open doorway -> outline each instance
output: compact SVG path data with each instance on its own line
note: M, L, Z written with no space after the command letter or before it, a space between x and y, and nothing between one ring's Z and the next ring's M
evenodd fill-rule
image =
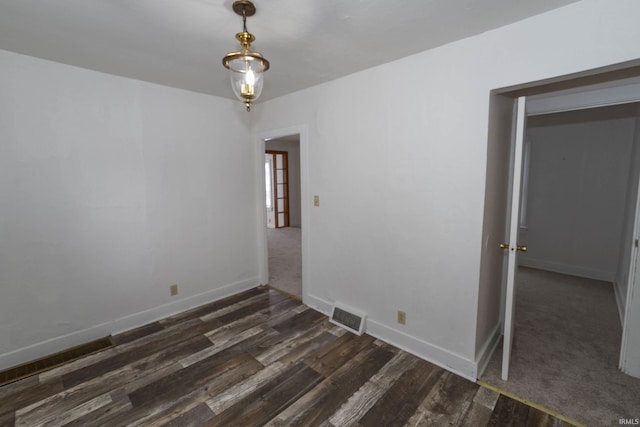
M268 261L268 285L298 299L302 300L302 258L301 243L302 237L300 147L300 136L297 134L271 139L265 142L265 185L266 229Z
M620 372L618 367L631 375L640 375L640 369L636 363L640 358L640 322L628 320L637 314L640 305L633 296L640 290L640 281L634 271L638 256L637 241L640 231L637 206L640 146L640 119L636 119L634 139L625 208L622 238L615 279L624 320L619 364L615 362L606 364L612 368L607 378L594 380L589 372L582 371L572 379L581 385L590 384L592 388L587 397L573 386L562 369L557 369L553 378L536 389L543 392L535 395L532 386L524 383L541 379L534 370L525 370L523 388L516 390L513 376L509 373L508 381L501 381L505 365L500 360L505 354L507 361L511 346L506 338L501 351L491 352L499 343L500 333L509 338L513 330L518 341L517 327L513 328L512 316L513 298L511 275L512 256L527 247L513 236L518 236L519 185L523 134L523 118L552 113L638 102L640 98L639 70L634 67L618 71L603 71L597 75L567 76L548 83L532 83L515 88L505 88L492 93L490 110L485 203L480 287L481 303L479 307L478 325L479 339L477 343L479 366L479 372L483 372L484 363L493 352L489 365L478 380L539 404L544 401L550 387L564 388L564 395L543 405L564 414L572 410L575 419L582 420L595 409L606 409L620 417L640 410L638 401L628 397L640 394L640 381ZM617 382L619 400L611 399L601 386ZM493 380L489 378L496 355L503 372ZM548 359L540 358L533 364L542 366L561 356L555 352ZM570 297L554 297L561 302L572 303L577 293L572 293ZM592 419L588 424L609 424L610 419L597 422ZM488 328L497 318L501 321L493 330ZM504 246L508 249L509 264L505 260ZM599 308L592 305L591 314ZM519 309L516 296L516 316ZM575 346L579 348L585 344L581 342Z
M528 117L525 142L519 239L517 243L529 249L520 255L517 279L513 347L508 382L500 379L500 358L494 355L481 380L586 424L603 424L629 415L638 405L632 396L640 392L640 381L619 372L618 367L626 289L621 290L629 265L622 261L629 205L635 205L633 161L639 144L637 127L640 123L638 104L626 104Z

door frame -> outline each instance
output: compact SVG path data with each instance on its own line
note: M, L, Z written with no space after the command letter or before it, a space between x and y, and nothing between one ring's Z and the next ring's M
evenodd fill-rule
M636 275L638 274L639 250L637 244L632 244L631 252L629 258L630 265L627 280L627 294L625 297L625 310L622 322L623 328L619 358L619 369L623 372L627 373L626 360L626 351L628 344L631 324L630 313L634 290L639 292L640 289L634 289L636 285ZM633 228L633 237L632 241L637 242L640 237L640 176L635 203L635 216Z
M309 197L309 141L307 125L297 125L288 127L259 132L254 135L254 153L256 177L256 223L258 240L257 247L258 268L259 282L264 285L269 281L267 237L266 208L264 201L266 197L265 190L264 156L266 147L266 141L287 136L299 135L300 155L301 228L302 289L302 299L303 303L308 298L310 283L310 236L309 223L310 207L308 203Z
M635 79L629 79L632 83L599 88L556 97L551 102L543 96L538 98L534 95L528 96L525 105L526 117L547 114L564 112L633 103L640 103L640 83ZM627 345L630 326L629 322L631 299L636 283L635 276L639 273L636 269L636 264L639 253L638 249L633 244L628 268L627 293L624 303L625 307L618 367L625 372L625 353ZM639 239L640 225L640 184L636 194L633 234L635 239ZM502 293L505 294L507 289L506 270L503 263ZM516 168L510 165L509 189L513 185ZM510 218L510 206L513 201L508 193L507 218ZM501 318L506 308L507 300L505 299L501 308ZM515 109L512 115L512 122L515 122L517 113ZM506 326L504 317L502 319L503 335ZM511 140L511 151L514 147L515 138ZM512 314L515 320L515 301ZM507 91L500 91L502 95L508 95ZM518 97L513 95L515 103ZM503 373L505 369L503 365L502 369ZM520 174L524 173L520 169Z

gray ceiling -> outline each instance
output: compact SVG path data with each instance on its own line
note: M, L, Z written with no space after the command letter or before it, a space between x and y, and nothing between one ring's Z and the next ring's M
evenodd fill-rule
M242 20L231 11L232 0L0 0L0 49L6 50L109 73L229 98L233 98L226 71L221 64L222 56L239 47L233 35L242 30ZM255 0L257 14L247 20L248 30L258 38L252 46L272 63L266 75L262 100L276 97L495 28L577 1L573 0Z

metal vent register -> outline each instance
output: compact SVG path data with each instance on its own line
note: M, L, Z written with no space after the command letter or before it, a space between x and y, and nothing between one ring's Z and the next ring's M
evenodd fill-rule
M330 318L330 322L342 327L353 333L360 335L363 333L366 315L358 311L340 304L334 304Z

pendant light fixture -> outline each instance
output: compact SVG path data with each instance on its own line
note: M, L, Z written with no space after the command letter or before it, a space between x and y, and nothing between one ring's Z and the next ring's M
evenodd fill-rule
M263 73L269 69L270 64L260 53L250 50L250 44L255 40L255 36L247 31L246 22L246 17L255 15L256 9L253 3L248 0L238 0L233 3L233 8L234 12L243 17L243 31L235 36L241 45L240 51L228 53L223 59L223 64L230 72L230 77L233 90L235 94L240 100L244 102L247 111L250 111L251 103L259 97L261 93L263 85Z

